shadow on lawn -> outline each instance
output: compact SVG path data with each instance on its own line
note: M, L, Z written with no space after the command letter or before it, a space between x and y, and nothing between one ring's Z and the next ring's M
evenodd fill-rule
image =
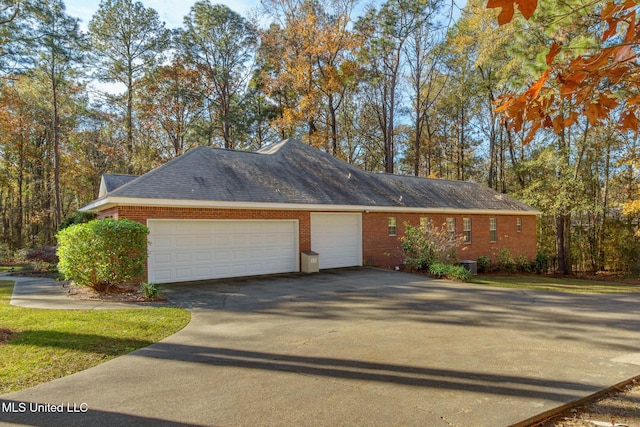
M153 341L147 340L125 339L114 337L92 334L83 334L45 330L28 330L23 332L13 334L12 339L8 341L7 345L24 345L62 349L67 349L110 356L117 356L144 347L151 345Z

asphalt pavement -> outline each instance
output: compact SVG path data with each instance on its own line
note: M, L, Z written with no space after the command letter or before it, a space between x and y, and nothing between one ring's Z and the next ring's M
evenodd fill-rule
M411 274L366 268L327 271L312 275L296 274L173 285L164 289L170 303L192 310L192 322L183 330L162 341L90 369L22 391L0 396L0 425L61 426L109 425L114 426L290 426L498 426L515 425L640 374L640 320L638 316L639 294L594 295L540 292L496 288L431 279ZM59 291L57 295L44 281L18 281L12 304L52 308L82 308Z

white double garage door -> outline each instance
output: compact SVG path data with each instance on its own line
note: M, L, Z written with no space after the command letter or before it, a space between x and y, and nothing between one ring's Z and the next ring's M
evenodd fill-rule
M299 224L297 220L162 220L150 219L147 223L150 231L149 238L148 279L150 283L164 283L292 272L300 271L299 260ZM362 217L360 213L311 213L311 249L319 254L320 269L354 266L362 266Z

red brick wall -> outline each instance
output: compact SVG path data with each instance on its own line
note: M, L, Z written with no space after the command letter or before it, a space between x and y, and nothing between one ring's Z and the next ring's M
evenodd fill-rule
M102 219L109 218L118 219L118 212L119 208L117 207L113 207L115 208L110 208L105 210L98 213L97 217L98 219Z
M405 222L415 226L420 225L420 217L429 217L433 226L443 226L448 216L456 219L456 235L461 236L463 232L462 218L470 218L472 225L472 243L462 245L458 250L458 260L468 259L475 260L481 255L489 255L495 260L502 247L508 248L512 256L524 255L533 260L536 254L536 217L532 215L517 216L513 215L453 215L378 213L362 213L363 248L363 264L392 269L403 263L404 257L400 249L399 238L405 231ZM127 218L145 224L148 219L258 219L299 220L299 251L309 251L311 247L310 212L305 211L187 208L129 206L121 206L100 212L99 217ZM497 242L489 242L489 217L497 218ZM388 217L395 217L397 221L397 236L388 236ZM522 218L522 232L516 232L516 218Z
M363 213L363 254L365 265L372 265L387 268L393 268L402 264L404 256L400 248L399 239L405 232L405 221L414 226L420 225L420 217L429 217L433 227L446 227L446 218L451 217L456 219L456 236L463 236L463 218L471 218L471 242L463 244L458 248L457 255L459 260L477 260L478 256L485 255L490 256L494 261L502 248L507 248L513 257L524 255L533 260L536 254L536 217L532 215L519 216L515 215L463 215L403 214L395 213ZM492 217L497 219L497 242L490 242L489 220ZM397 224L397 236L388 236L388 217L395 217ZM516 225L516 218L522 218L522 229L518 233Z
M109 210L110 214L105 216L101 213L100 217L111 216L115 218L126 218L147 225L147 219L229 219L248 220L252 219L279 220L298 220L299 224L299 247L300 251L309 251L311 248L310 235L310 215L308 211L255 210L237 209L188 208L156 207L134 206L119 206L116 210L115 214Z

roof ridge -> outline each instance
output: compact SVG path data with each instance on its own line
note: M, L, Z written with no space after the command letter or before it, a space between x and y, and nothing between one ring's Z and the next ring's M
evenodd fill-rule
M116 193L120 192L123 188L128 187L135 183L136 184L140 183L145 181L169 167L174 164L178 162L184 161L184 159L189 158L195 153L201 151L211 151L214 147L202 146L198 146L191 149L179 156L175 157L167 162L143 174L138 176L134 179L119 187L114 190L108 195L113 195Z
M411 175L399 174L386 172L382 172L365 171L365 172L371 173L377 176L387 176L405 178L424 180L436 182L447 182L459 184L471 184L483 186L483 184L474 181L464 180L460 180L445 178L439 178L427 177Z
M252 152L205 146L198 146L115 189L109 194L118 198L162 199L270 203L290 203L370 206L478 209L506 209L518 211L533 209L522 202L508 195L499 193L480 183L366 171L359 167L296 139L290 138Z

